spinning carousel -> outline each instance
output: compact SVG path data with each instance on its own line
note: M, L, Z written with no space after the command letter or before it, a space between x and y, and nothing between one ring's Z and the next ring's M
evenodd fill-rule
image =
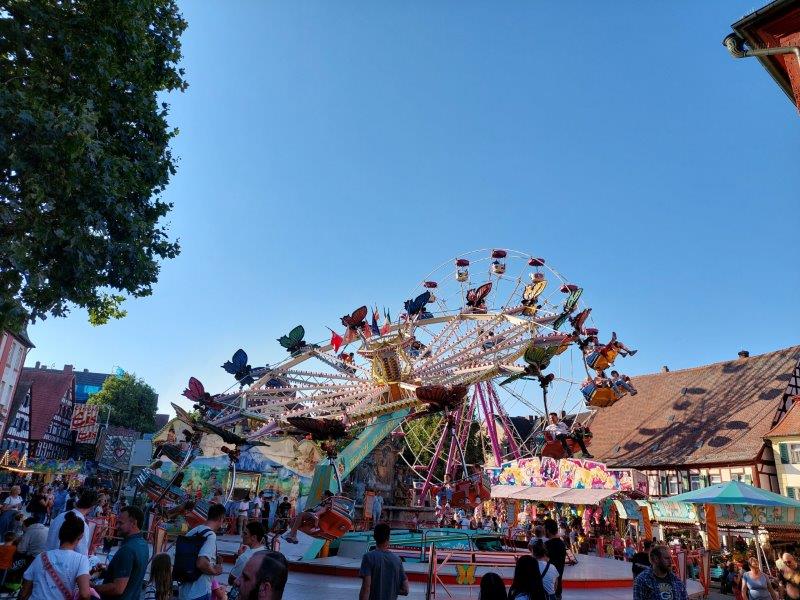
M198 436L214 432L230 445L231 469L235 469L237 452L248 445L263 444L278 436L310 436L322 446L339 493L324 511L338 524L333 533L325 528L327 538L345 532L352 501L341 496L341 479L356 465L338 460L339 455L359 440L362 459L366 433L378 426L406 440L409 450L402 455L420 481L419 500L449 484L462 505L472 505L489 496L477 469L469 473L464 450L472 424L478 422L486 460L495 464L536 451L559 457L563 446L540 428L537 439L521 439L508 414L523 407L544 417L551 411L589 414L597 407L608 406L627 391L607 378L605 371L621 353L631 352L614 335L608 344L599 344L598 330L590 325L591 309L581 305L583 289L551 267L544 258L510 250L492 249L470 252L446 262L422 279L393 318L391 308L360 306L344 315L326 342L308 343L304 326L298 325L277 340L288 355L279 364L252 368L244 351L239 349L222 367L235 378L234 389L212 397L194 377L183 394L195 402L200 418L180 413L193 424L183 443L163 449L178 466L189 464ZM177 494L174 481L161 481L152 495L158 502ZM589 442L591 436L587 421L569 433Z

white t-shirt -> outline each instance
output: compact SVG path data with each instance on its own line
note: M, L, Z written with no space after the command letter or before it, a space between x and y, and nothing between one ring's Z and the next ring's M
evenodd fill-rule
M248 512L249 508L249 502L243 500L239 502L238 510L240 515L244 514L245 516Z
M75 551L88 557L89 551L89 547L93 531L93 526L86 522L84 515L77 509L72 509L74 510L61 513L52 521L49 527L46 548L49 550L55 550L60 548L59 532L66 518L67 512L71 512L78 516L85 524L84 532L83 536L76 547Z
M86 556L73 550L63 550L59 549L47 551L46 553L54 569L66 587L71 590L75 590L77 577L89 574L90 570L89 560ZM52 600L61 596L57 586L45 568L42 561L41 553L34 560L25 572L22 578L33 582L33 591L30 600Z
M547 568L549 562L544 560L540 560L538 561L540 573L544 573L542 580L545 593L550 594L555 594L557 580L559 575L556 567L552 565ZM547 571L545 572L546 567Z
M212 575L201 574L197 581L181 584L179 588L178 600L195 600L211 593L211 585ZM204 524L202 524L188 531L185 535L189 536L199 533L205 535L206 539L199 551L198 557L207 557L213 567L216 562L216 551L217 553L216 535L211 529Z
M553 434L554 435L565 434L569 434L569 429L563 421L560 421L556 424L550 424L545 427L545 431Z
M231 569L230 574L235 579L240 576L247 562L254 553L265 550L267 549L263 546L259 546L255 548L247 548L237 559L233 568Z
M9 507L9 509L13 509L21 506L23 501L21 496L15 496L17 497L7 496L3 503L5 507Z

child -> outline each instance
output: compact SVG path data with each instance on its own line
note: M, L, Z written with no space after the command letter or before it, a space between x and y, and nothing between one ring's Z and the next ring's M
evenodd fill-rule
M630 378L625 375L621 375L617 370L611 370L611 386L619 395L623 392L618 388L622 388L628 392L633 396L637 394L638 392L630 382Z
M151 564L151 573L149 582L144 591L143 600L169 600L173 597L172 578L172 568L171 559L169 555L165 553L160 553L153 558Z

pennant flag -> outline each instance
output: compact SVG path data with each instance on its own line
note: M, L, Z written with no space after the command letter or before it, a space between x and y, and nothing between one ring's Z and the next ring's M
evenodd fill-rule
M337 353L343 342L343 337L338 334L334 331L328 327L332 334L330 342L333 347L334 351Z
M370 338L372 334L372 330L370 325L365 321L363 326L362 331L364 338Z
M390 314L388 310L384 310L384 323L381 329L381 334L384 335L389 332L391 324L391 319Z
M377 307L375 307L372 315L371 330L372 334L377 336L382 334L378 324L379 313Z

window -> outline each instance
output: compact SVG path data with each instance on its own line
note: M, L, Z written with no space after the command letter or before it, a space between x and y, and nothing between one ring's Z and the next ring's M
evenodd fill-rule
M696 490L704 487L702 483L701 476L699 475L690 475L690 490Z
M675 495L679 493L678 477L674 475L669 477L668 482L668 490L670 495Z
M786 445L788 446L789 456L789 462L792 464L800 464L800 443L791 443Z
M722 480L720 475L711 475L710 478L710 484L713 485L722 483Z

